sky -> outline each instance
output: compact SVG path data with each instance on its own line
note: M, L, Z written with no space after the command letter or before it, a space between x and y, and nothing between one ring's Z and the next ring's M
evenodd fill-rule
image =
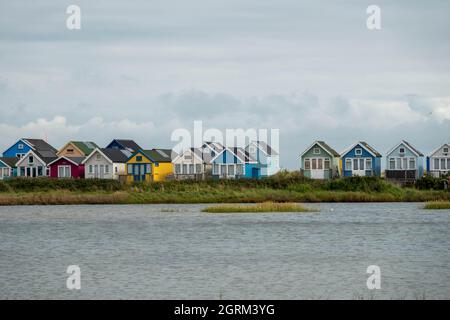
M383 154L404 138L425 154L450 140L450 1L379 1L223 0L171 0L103 1L67 0L13 1L0 0L0 150L4 150L21 137L44 138L58 149L70 140L93 141L103 146L114 138L130 138L146 148L175 146L170 134L181 127L193 131L194 121L203 121L203 128L234 129L280 129L280 166L297 170L301 152L315 140L323 140L339 152L359 140L366 141ZM70 30L66 28L67 7L74 4L81 8L81 30ZM381 30L370 30L366 27L367 7L374 4L381 8Z

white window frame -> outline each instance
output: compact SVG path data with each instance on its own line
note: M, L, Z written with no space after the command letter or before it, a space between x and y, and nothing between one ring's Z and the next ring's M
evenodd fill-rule
M313 150L313 154L316 155L320 154L320 148L319 147L315 147Z
M181 164L177 163L176 165L175 163L175 173L177 174L181 174Z
M57 169L58 178L70 178L72 176L71 173L71 166L69 165L60 165L57 167L58 171ZM63 175L61 176L60 172L61 168L63 171ZM67 174L68 172L68 176Z
M355 151L355 155L359 156L362 155L362 148L356 148Z

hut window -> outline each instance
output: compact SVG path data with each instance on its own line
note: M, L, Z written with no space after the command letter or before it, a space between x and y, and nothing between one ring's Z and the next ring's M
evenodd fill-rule
M243 165L241 164L237 164L236 167L236 174L239 175L243 175Z
M362 149L361 148L357 148L356 150L355 148L355 155L362 155Z
M142 162L142 156L137 156L136 159L136 161L140 162L141 160Z
M108 174L109 174L110 169L109 171L109 165L105 165L105 173Z
M390 170L395 170L395 160L394 158L390 158L389 162L389 166Z
M214 164L213 167L213 173L215 174L219 174L219 165L218 164Z
M449 152L449 148L447 147L446 146L443 150L443 153L447 154Z
M74 149L67 149L68 154L69 153L73 153L74 151Z
M365 169L368 170L372 170L372 159L370 158L366 158L365 163Z
M311 167L313 170L317 169L317 159L312 159L312 163Z
M150 164L146 164L146 174L151 174L152 173L151 166Z
M402 158L402 169L404 170L408 169L408 159L406 158Z
M99 154L97 154L96 157L97 160L100 160L101 159L101 155Z
M441 167L440 165L441 169L441 170L445 170L446 169L445 158L442 158L441 161Z
M327 157L324 161L324 169L330 169L330 159L328 158Z
M234 175L234 170L235 172L234 168L235 169L234 165L229 165L228 168L228 175Z
M23 150L24 146L23 144L19 144L18 147L19 150Z
M447 170L450 170L450 158L448 158L447 161Z
M189 167L189 174L194 174L194 164L190 164Z
M175 164L175 172L176 174L180 174L181 172L181 165L179 164Z
M313 151L314 154L320 154L320 149L318 148L314 148Z
M345 169L348 170L352 170L352 159L348 158L345 161Z
M409 169L415 169L416 165L415 164L415 158L410 158L409 161Z
M202 165L200 164L196 164L196 172L197 174L202 173Z
M400 148L399 151L399 153L404 154L405 153L405 149L404 148Z
M93 172L93 166L91 165L89 165L89 173L92 174Z
M132 164L128 164L127 168L128 174L132 175L133 173L133 165Z
M188 172L187 173L188 169L187 164L183 164L182 167L182 172L183 174L187 174Z
M310 170L311 166L311 162L310 159L305 159L305 164L304 166L306 170Z
M28 158L28 160L29 164L33 164L34 162L34 158L31 154Z
M439 170L439 159L434 159L434 169Z
M402 169L402 167L401 158L397 158L397 164L396 168L398 169Z

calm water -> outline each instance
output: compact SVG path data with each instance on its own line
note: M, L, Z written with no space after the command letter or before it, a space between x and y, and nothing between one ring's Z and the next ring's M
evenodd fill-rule
M391 299L450 298L450 210L426 211L420 209L421 204L310 204L321 209L319 214L209 214L199 212L204 205L173 205L0 207L0 298L79 299L84 298L131 299L318 299L387 298ZM79 265L81 269L81 291L66 290L66 268L70 265ZM368 265L380 265L382 276L381 290L369 291L366 286Z

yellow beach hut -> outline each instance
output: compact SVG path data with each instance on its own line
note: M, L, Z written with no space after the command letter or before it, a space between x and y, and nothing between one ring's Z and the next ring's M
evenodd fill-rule
M171 149L152 149L150 150L139 150L132 154L128 160L126 168L127 182L138 182L143 181L147 182L156 181L164 181L168 174L173 174L173 166L171 160Z

